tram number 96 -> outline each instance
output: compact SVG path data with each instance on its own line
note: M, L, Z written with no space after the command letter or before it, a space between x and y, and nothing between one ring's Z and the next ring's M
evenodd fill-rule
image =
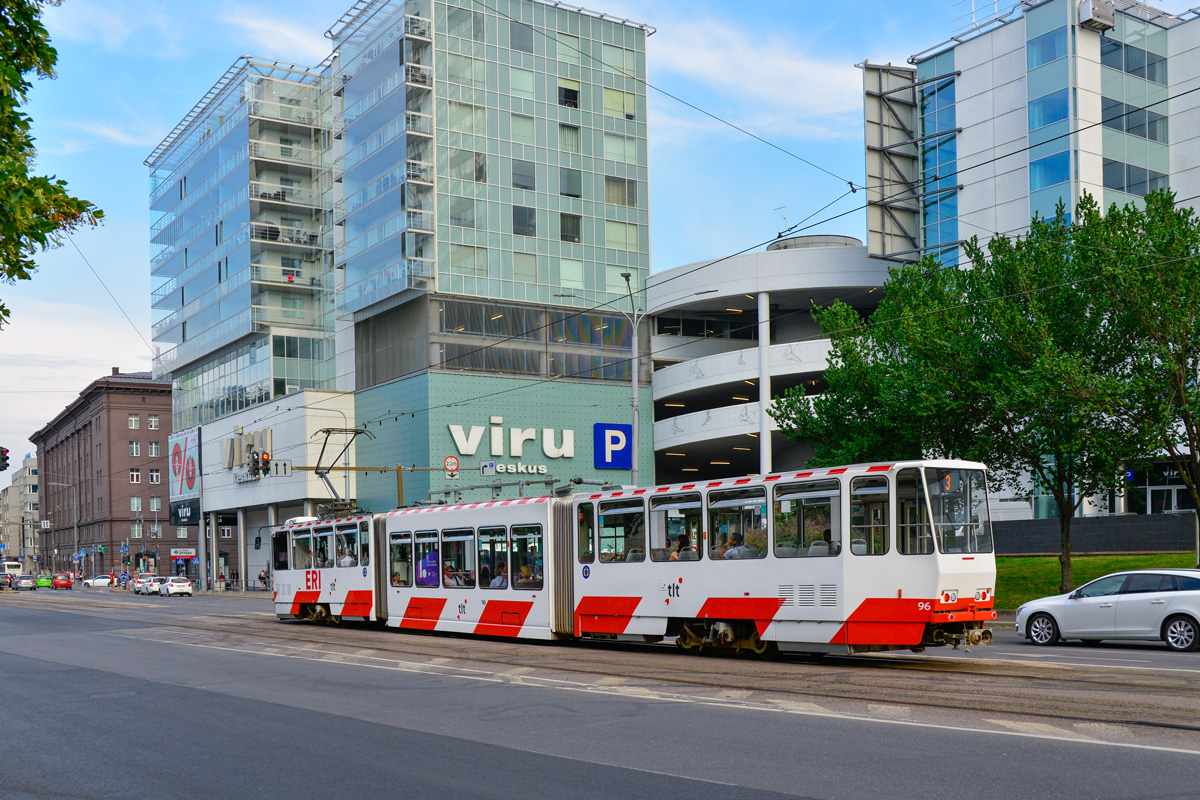
M918 610L923 611L930 611L932 607L931 608L931 603L927 602L918 602L917 605Z
M319 591L321 588L320 572L316 570L306 570L305 577L305 584L306 590L313 591Z

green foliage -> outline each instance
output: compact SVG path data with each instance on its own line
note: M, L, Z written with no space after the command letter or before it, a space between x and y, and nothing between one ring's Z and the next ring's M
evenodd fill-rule
M31 72L46 78L53 77L57 55L41 22L41 12L46 5L56 5L58 0L9 0L0 7L0 281L11 284L18 280L29 280L36 267L33 258L37 251L60 245L65 235L83 226L96 226L103 217L103 212L87 201L70 196L65 181L32 174L35 152L30 117L20 110L31 86L27 77ZM0 301L0 324L9 316L9 309Z
M997 573L995 609L1014 610L1024 602L1060 593L1060 563L1056 556L1044 557L1000 557L996 559ZM1076 556L1074 560L1074 581L1067 591L1111 572L1133 569L1168 568L1190 568L1196 566L1196 553L1169 553L1169 554Z

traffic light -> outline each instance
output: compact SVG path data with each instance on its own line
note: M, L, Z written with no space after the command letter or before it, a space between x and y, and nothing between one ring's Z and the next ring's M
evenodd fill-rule
M271 457L269 453L264 451L260 455L260 465L261 471L264 476L270 476L270 459Z
M9 467L9 449L4 447L0 447L0 471L6 471Z
M256 476L259 474L261 465L260 454L255 450L251 450L249 455L248 474L252 476Z

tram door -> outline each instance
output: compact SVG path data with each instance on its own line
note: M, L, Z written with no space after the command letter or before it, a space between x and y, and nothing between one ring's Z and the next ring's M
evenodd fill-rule
M549 542L552 573L550 577L551 594L550 629L554 635L573 635L574 610L575 606L573 586L575 577L574 560L574 522L573 503L570 498L553 498L551 502L550 523L551 533Z

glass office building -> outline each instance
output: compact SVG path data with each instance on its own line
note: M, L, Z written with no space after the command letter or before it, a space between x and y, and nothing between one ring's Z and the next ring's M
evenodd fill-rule
M876 173L878 204L894 216L898 207L916 212L903 245L888 244L899 260L914 260L926 252L955 264L962 239L1024 232L1032 216L1051 217L1060 199L1070 212L1086 191L1105 206L1135 202L1154 189L1172 187L1179 199L1190 204L1200 195L1200 171L1190 133L1200 121L1200 103L1192 92L1200 78L1200 65L1190 54L1200 43L1200 23L1194 10L1177 15L1131 0L1027 0L995 19L978 20L950 40L909 58L915 69L887 66L892 81L908 79L909 101L888 93L885 103L913 134L905 143L899 130L881 149L892 156L915 144L913 167L901 182ZM867 85L868 124L881 102Z
M327 291L330 266L327 218L329 87L323 69L247 57L239 58L145 161L150 171L153 335L157 352L155 373L173 375L173 427L180 430L301 389L329 387L332 379L332 294Z

